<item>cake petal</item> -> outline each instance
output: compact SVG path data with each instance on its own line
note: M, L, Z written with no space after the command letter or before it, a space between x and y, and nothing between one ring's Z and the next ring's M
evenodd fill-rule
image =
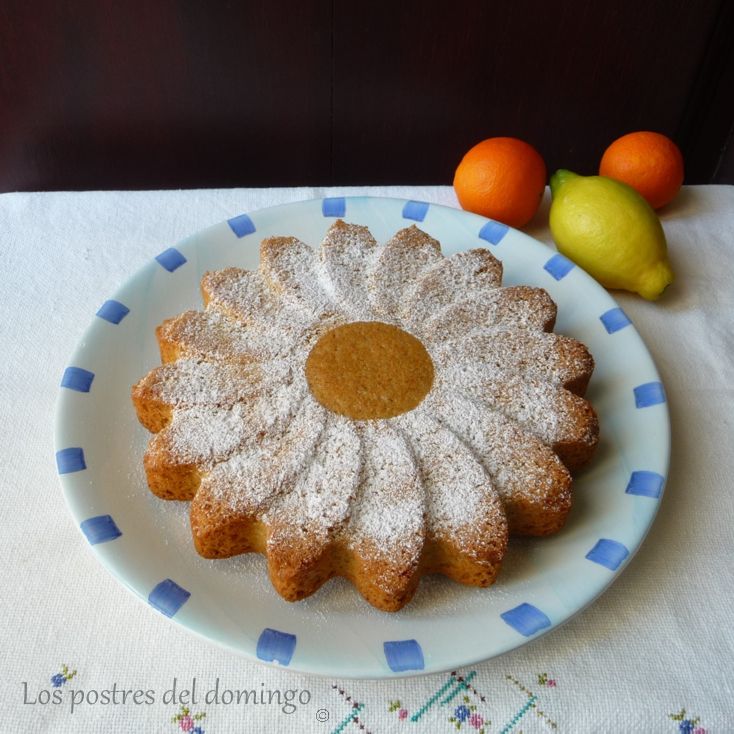
M264 436L259 435L227 460L218 464L204 477L191 505L191 519L194 541L198 552L205 557L225 557L255 550L265 552L265 527L261 521L262 515L277 496L293 491L301 472L308 468L326 422L326 411L306 394L292 421L282 431L272 430Z
M255 362L274 358L277 354L276 344L253 335L236 322L214 311L188 311L165 321L157 328L156 333L163 362L171 362L181 358L199 359L208 361Z
M442 375L443 384L452 385L451 389L462 393L501 413L541 440L553 450L571 471L587 463L593 454L598 443L599 427L597 416L588 401L567 390L529 376L520 376L485 364L468 362L450 369Z
M460 367L469 363L478 362L500 371L510 372L533 379L544 380L580 395L584 394L594 367L594 361L588 350L580 341L553 333L499 328L495 329L482 329L463 337L433 346L431 353L434 363L440 367Z
M405 323L417 329L452 304L472 297L487 298L487 292L500 286L502 279L502 264L487 249L476 249L458 253L439 261L432 267L424 271L418 276L415 289L402 305L401 315Z
M387 242L373 262L367 277L371 305L377 315L391 320L396 318L402 304L416 286L416 278L423 270L439 262L443 257L440 250L440 243L413 225L398 232Z
M239 402L227 408L200 406L174 411L171 423L152 437L144 458L144 462L149 486L156 495L168 499L190 499L194 496L202 474L210 470L218 463L225 460L243 445L286 424L297 408L306 390L305 379L290 383L276 386L249 402Z
M489 473L503 501L510 529L513 534L545 535L559 530L563 525L571 505L571 476L556 454L539 439L523 430L519 425L496 412L488 411L486 407L459 394L451 388L437 390L431 395L430 408L441 417L441 421L469 446Z
M514 329L526 329L550 332L555 324L557 309L555 304L544 289L522 286L495 289L481 296L471 293L465 298L460 298L442 310L436 311L434 316L427 314L424 322L415 319L416 331L430 342L439 342L447 338L455 339L489 327L508 327Z
M334 298L350 318L356 320L368 320L371 315L367 290L367 271L371 258L375 255L377 244L367 227L346 223L338 219L329 229L321 245L320 255Z
M259 271L253 271L236 268L228 268L223 270L205 273L200 284L204 302L208 310L214 310L254 330L273 329L282 330L283 324L295 322L303 327L313 322L313 317L296 308L290 308L272 291Z
M480 586L488 586L496 579L507 543L507 524L501 501L488 474L474 457L468 447L450 430L431 417L423 406L396 420L408 435L420 467L421 477L426 494L427 514L427 540L422 569L428 573L442 573L459 582Z
M263 389L264 375L262 369L256 364L249 365L240 363L208 362L191 359L182 359L153 369L132 388L132 399L140 421L150 432L157 432L171 421L173 408L190 408L196 406L226 407L255 394ZM274 373L282 373L280 367L269 366L268 382L277 381Z
M338 554L331 552L335 547L342 528L348 519L350 510L361 476L361 462L360 439L351 420L330 413L309 467L301 476L290 493L278 495L262 519L268 527L267 544L268 566L272 582L278 592L287 600L297 600L311 594L330 577L341 572Z
M284 303L302 310L315 319L337 310L332 298L325 288L325 275L317 255L313 249L294 237L273 237L262 240L260 251L260 270L264 278L273 291L281 297Z
M387 421L370 421L364 423L362 433L364 462L362 479L356 495L350 519L345 531L345 542L353 558L350 576L362 595L372 604L384 610L393 611L402 607L412 598L419 581L421 560L425 541L425 528L426 502L418 465L407 439Z

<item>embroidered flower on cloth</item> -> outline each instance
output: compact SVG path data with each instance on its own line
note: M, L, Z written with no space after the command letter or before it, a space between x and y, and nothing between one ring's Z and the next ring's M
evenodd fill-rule
M53 687L58 688L73 678L77 674L76 670L70 672L68 666L63 665L60 673L53 675L50 680Z
M679 723L678 730L681 734L707 734L707 730L705 728L698 726L700 719L699 717L694 717L692 718L687 716L685 708L682 708L677 714L669 714L669 718Z
M177 724L180 730L192 734L205 734L203 728L195 723L206 717L206 713L200 712L192 714L189 707L181 706L178 714L172 718L172 723Z
M492 722L486 721L483 716L476 712L476 705L471 704L471 700L468 696L464 696L462 704L456 707L452 716L448 718L449 722L453 723L457 730L461 730L463 724L467 724L473 728L478 730L479 734L484 734L484 728L485 723L489 724Z
M394 700L389 702L388 711L389 713L393 713L397 711L399 720L403 720L407 719L408 714L408 710L402 707L400 700Z

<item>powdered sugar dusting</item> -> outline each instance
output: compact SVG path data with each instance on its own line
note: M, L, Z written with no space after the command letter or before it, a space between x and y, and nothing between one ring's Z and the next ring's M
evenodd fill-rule
M441 380L452 390L463 393L489 407L499 411L550 446L564 442L576 442L589 443L595 439L594 424L590 414L586 409L586 401L569 391L544 381L526 375L522 376L505 369L489 365L482 362L468 360L454 363L442 372ZM584 421L585 415L590 418Z
M202 312L189 311L165 322L159 329L159 340L164 343L175 344L179 357L212 361L247 362L259 362L277 357L277 341L267 342L250 331L242 328L235 322L213 309Z
M401 303L405 301L416 286L416 278L421 271L442 260L439 242L413 226L399 231L379 252L367 275L367 280L371 305L376 315L392 319L397 317Z
M422 405L414 411L396 419L409 436L421 470L421 478L426 494L428 531L436 537L457 541L467 549L478 544L483 546L488 539L477 538L474 528L482 525L487 513L491 513L491 519L496 527L504 527L504 515L488 474L456 435L432 418L426 406Z
M261 248L261 271L271 288L280 295L283 301L299 308L315 319L336 310L331 292L331 286L313 249L295 237L273 237L263 241Z
M228 507L232 513L242 516L256 516L268 509L270 501L275 495L292 491L298 474L308 469L325 424L326 412L309 394L305 394L292 420L280 430L261 431L255 434L250 442L225 462L218 464L203 480L202 487L212 498Z
M471 361L479 362L498 370L505 370L560 385L571 383L588 370L588 353L579 342L556 334L503 327L477 329L464 337L444 342L433 348L432 353L435 362L441 365L456 365Z
M558 482L569 475L555 454L538 439L524 431L519 425L479 403L457 393L452 386L438 385L426 402L426 410L431 410L453 434L460 437L472 450L492 478L495 487L504 498L526 497L535 502L543 502L558 493Z
M301 475L290 493L279 496L263 516L263 521L275 529L268 539L269 548L281 544L288 544L308 533L308 542L326 544L329 539L329 533L340 527L348 518L359 481L361 460L360 440L352 421L340 416L329 414L325 428L315 449L308 470Z
M149 391L149 396L173 406L186 407L197 405L206 405L219 406L232 404L252 395L260 389L265 376L258 365L248 365L224 363L220 364L185 358L172 363L166 364L154 369L141 383L141 388ZM283 378L282 370L276 367L268 378L269 383Z
M207 273L202 286L208 298L207 313L211 314L211 319L223 318L227 324L240 334L248 352L263 361L292 358L301 364L314 340L324 331L346 320L335 312L316 318L312 312L293 304L283 303L283 299L274 294L260 273L232 268L220 273Z
M354 547L365 541L373 542L381 557L389 561L398 546L414 563L418 561L423 546L425 506L425 498L418 465L410 445L400 431L393 429L389 421L366 421L362 426L364 453L363 472L348 530L348 542Z
M502 266L487 250L475 250L444 259L438 243L414 226L400 231L383 247L378 247L367 229L338 221L329 229L319 254L292 236L264 240L258 272L233 268L206 274L201 284L207 305L203 312L187 312L163 324L159 338L178 359L151 372L144 381L151 397L173 406L173 419L150 444L171 464L195 464L202 478L201 495L238 516L259 519L269 527L269 553L292 547L319 553L338 540L355 552L379 560L384 578L372 580L387 593L402 593L419 567L426 541L447 543L482 564L493 564L505 546L506 522L500 497L525 496L542 505L568 477L558 459L546 445L580 435L570 416L583 401L559 387L589 368L588 355L575 341L543 332L555 318L555 306L543 290L523 287L500 288ZM335 326L357 320L391 322L423 338L435 366L434 386L419 407L394 419L356 422L325 410L310 394L303 371L306 358L319 337Z
M252 425L251 408L242 402L227 408L220 408L209 406L200 406L175 411L170 425L159 434L160 440L166 439L168 451L181 464L201 463L205 466L211 466L216 462L224 459L245 440L248 434L248 424Z
M449 258L442 258L418 275L415 288L402 305L401 316L408 325L419 327L459 299L473 297L482 299L488 297L488 292L500 286L502 277L502 264L489 251L482 249L456 253Z
M285 423L291 416L307 388L303 378L292 382L275 386L258 396L252 402L238 402L226 408L201 405L183 409L174 410L172 423L158 435L164 434L168 450L177 463L191 463L200 462L209 467L226 458L237 448L248 440L252 440L260 432L268 432Z
M425 321L415 321L417 331L429 341L442 341L449 332L454 339L491 327L502 327L514 330L548 330L554 325L556 314L556 307L545 290L524 286L492 289L483 291L476 289L471 290L465 295L459 296L444 308L437 308L432 315L427 313Z
M367 289L367 273L379 251L376 242L367 228L363 226L347 224L338 219L329 229L322 244L320 254L325 276L331 284L330 288L335 302L340 304L345 313L351 320L360 321L372 320L374 315L370 306Z

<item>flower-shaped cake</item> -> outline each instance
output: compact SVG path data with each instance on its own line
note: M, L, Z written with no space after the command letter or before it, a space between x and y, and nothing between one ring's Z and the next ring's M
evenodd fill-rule
M132 396L140 421L154 433L144 459L149 486L158 497L191 501L191 524L195 548L206 558L222 558L253 551L266 554L272 584L286 600L302 599L335 574L349 578L372 605L393 612L409 601L424 573L441 573L467 585L488 586L496 578L510 533L543 535L561 528L571 505L571 473L589 459L598 441L598 423L592 407L582 397L594 365L589 352L579 341L552 333L557 307L542 288L501 287L502 265L485 248L443 257L438 242L414 226L400 231L381 247L365 227L335 221L317 252L292 236L264 239L257 272L232 268L206 274L201 282L206 310L186 312L161 324L157 332L163 363L133 387Z

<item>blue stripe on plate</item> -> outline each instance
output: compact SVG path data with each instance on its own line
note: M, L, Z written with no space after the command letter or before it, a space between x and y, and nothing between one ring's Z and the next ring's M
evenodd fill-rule
M383 645L385 655L388 665L393 672L401 672L409 670L422 670L424 667L424 659L421 647L415 639L392 641L385 641Z
M421 222L424 220L429 208L429 204L425 202L415 201L407 201L403 208L402 214L403 218Z
M509 230L508 226L502 223L490 220L483 225L478 234L479 238L484 240L493 245L497 245L502 240Z
M663 476L655 472L642 470L632 472L629 482L626 489L626 493L629 494L658 499L662 492L665 480Z
M236 236L239 238L249 235L255 232L256 228L251 218L246 214L241 214L228 220L228 224Z
M290 662L296 647L297 640L296 635L289 633L283 632L270 628L265 628L258 639L256 650L256 655L259 659L270 662L276 662L286 667Z
M83 449L78 447L70 447L56 452L56 458L58 473L63 474L85 470L86 466Z
M345 197L331 197L322 199L322 213L324 217L341 217L345 216L346 208L346 201Z
M173 617L188 600L191 596L190 592L180 586L171 579L165 579L156 585L150 593L148 597L148 603L154 608L166 616Z
M119 324L122 320L129 312L129 308L118 301L114 300L107 300L99 309L96 314L99 317L113 324Z
M629 555L629 550L621 543L614 540L602 538L595 545L586 555L585 558L593 562L603 566L611 570L617 570L622 563Z
M183 254L175 248L171 247L156 256L155 259L163 268L170 272L173 272L187 262L187 261Z
M568 275L575 266L575 264L561 254L557 254L553 256L545 263L544 268L555 280L559 281Z
M657 381L640 385L634 388L635 403L637 408L644 408L667 402L663 384Z
M84 369L76 367L67 367L64 372L61 383L61 387L80 392L89 392L94 377L94 373Z
M510 626L523 635L528 637L543 629L551 626L551 622L547 615L536 607L528 603L523 603L516 607L500 614L501 618Z
M613 308L600 316L600 319L606 330L610 335L630 325L631 321L621 308Z
M80 524L80 528L91 545L111 541L123 535L110 515L101 515L86 519Z

